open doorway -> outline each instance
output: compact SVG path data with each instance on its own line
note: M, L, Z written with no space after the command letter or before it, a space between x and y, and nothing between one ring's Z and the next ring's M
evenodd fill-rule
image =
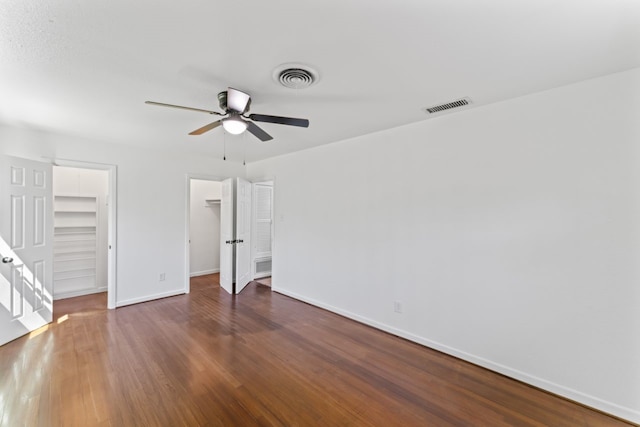
M57 161L52 170L53 212L54 239L53 244L53 299L57 300L79 296L106 292L107 308L116 307L115 279L115 166L87 164L76 162Z
M273 191L274 185L273 180L263 180L259 182L251 183L239 178L222 179L198 174L188 174L186 182L186 255L185 293L189 293L192 278L203 277L198 283L207 282L206 276L215 276L208 281L231 294L238 294L250 281L256 281L262 285L271 286L274 225Z
M198 283L206 283L210 285L218 285L220 268L220 245L221 233L220 229L222 178L200 174L186 174L186 222L185 263L186 267L185 282L185 293L189 293L191 289L191 278L197 278Z
M189 233L190 249L189 272L189 278L219 273L220 269L220 215L221 193L221 183L217 181L197 179L190 179L190 191L189 218L190 228Z

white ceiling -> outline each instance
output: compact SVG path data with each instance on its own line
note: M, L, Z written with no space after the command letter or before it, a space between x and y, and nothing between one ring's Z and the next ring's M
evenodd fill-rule
M230 86L252 94L252 113L309 118L309 129L260 123L275 139L262 144L254 136L226 137L229 161L253 161L427 119L422 108L468 96L474 107L640 66L640 0L325 0L316 2L281 0L188 1L128 0L93 1L51 0L0 0L0 121L102 141L222 156L224 133L221 127L199 136L186 135L217 118L206 114L144 105L145 99L218 111L216 94ZM280 87L272 78L273 69L284 62L306 63L320 72L320 82L302 91Z

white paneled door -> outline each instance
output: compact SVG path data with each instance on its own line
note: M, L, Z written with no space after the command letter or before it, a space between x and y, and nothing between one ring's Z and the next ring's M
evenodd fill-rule
M241 292L244 288L252 279L251 274L251 209L252 187L251 183L240 178L237 178L236 193L236 289L236 293Z
M251 280L251 187L251 183L240 178L222 180L221 197L221 216L220 281L221 287L231 294L241 292Z
M229 293L233 295L233 284L234 274L233 270L234 264L234 196L234 178L225 179L221 184L221 197L220 220L220 286Z
M0 345L4 344L52 322L52 287L53 269L52 262L53 244L51 164L0 155Z

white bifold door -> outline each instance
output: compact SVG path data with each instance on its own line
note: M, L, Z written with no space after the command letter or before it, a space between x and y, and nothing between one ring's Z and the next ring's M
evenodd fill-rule
M0 345L4 344L52 322L53 243L51 165L44 163L13 157L0 155Z
M234 269L234 234L234 179L230 178L221 182L221 197L220 220L220 286L228 292L233 295Z
M222 288L231 294L241 292L251 280L251 246L250 242L251 230L251 183L240 178L230 178L222 182L221 213L220 283Z

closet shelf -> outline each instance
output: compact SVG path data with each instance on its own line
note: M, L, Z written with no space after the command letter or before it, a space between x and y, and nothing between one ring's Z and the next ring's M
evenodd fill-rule
M70 257L62 259L56 259L55 261L59 263L66 262L78 261L89 260L95 260L95 256L79 256L77 257Z
M54 255L61 254L82 253L95 253L97 249L93 248L88 248L84 249L78 248L71 248L67 249L58 249L54 250Z
M73 201L77 200L86 199L89 201L93 201L97 198L95 196L91 196L73 195L61 195L59 194L54 196L57 199L69 199Z
M96 231L61 231L59 232L54 232L54 236L60 236L79 235L94 235ZM64 227L67 228L72 228L70 227ZM60 227L55 227L58 228Z
M74 242L96 242L96 238L94 237L92 238L75 238L71 239L57 240L56 244L57 243L60 243L65 242L63 243Z
M95 275L95 267L88 267L86 268L76 268L70 269L72 268L64 269L54 270L54 274L59 273L66 273L76 271L83 271L87 272L87 274ZM89 273L90 270L93 270L93 274Z
M72 276L65 277L59 278L54 278L54 282L58 282L60 281L77 279L82 278L95 278L95 273L91 274L80 274Z

